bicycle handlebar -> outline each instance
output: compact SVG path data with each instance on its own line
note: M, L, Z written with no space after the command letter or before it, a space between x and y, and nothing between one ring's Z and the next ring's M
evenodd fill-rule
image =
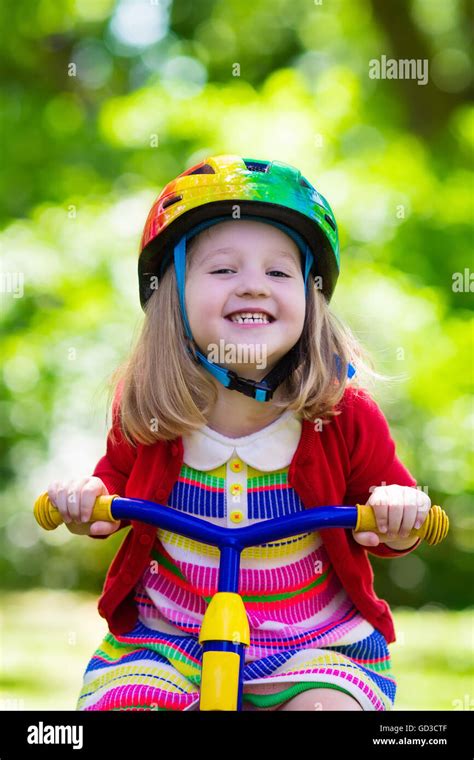
M357 532L372 531L383 537L378 530L374 510L370 505L316 507L280 518L273 518L239 528L225 528L159 503L138 499L123 498L117 495L102 495L96 499L89 523L100 520L116 522L122 519L138 520L217 547L229 546L244 547L256 546L266 542L297 535L307 531L339 527L353 529ZM408 537L419 537L426 540L429 545L436 545L446 537L449 529L449 517L438 505L433 505L421 527L410 532ZM53 530L64 522L58 509L49 498L46 492L35 501L34 514L39 525L46 530Z

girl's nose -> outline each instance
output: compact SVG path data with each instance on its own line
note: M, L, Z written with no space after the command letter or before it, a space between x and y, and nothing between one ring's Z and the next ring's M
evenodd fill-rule
M270 295L271 291L267 276L264 273L260 274L256 272L241 276L242 278L236 289L236 294L244 296L251 295Z

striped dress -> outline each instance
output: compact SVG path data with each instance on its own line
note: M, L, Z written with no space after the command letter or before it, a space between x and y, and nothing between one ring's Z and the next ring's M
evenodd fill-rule
M299 692L320 687L339 690L354 697L364 710L391 710L396 690L387 643L383 635L361 616L342 586L329 561L320 532L310 532L243 550L242 554L239 587L249 619L251 644L245 651L243 702L245 709L276 709ZM134 592L139 617L133 630L118 636L108 632L87 666L77 706L78 710L198 710L202 651L198 638L205 610L218 585L219 552L216 548L158 528L150 562ZM290 409L262 430L241 438L230 439L205 426L190 436L183 436L184 457L181 471L168 500L169 506L227 528L238 527L304 510L298 495L288 484L288 470L301 435L301 421Z

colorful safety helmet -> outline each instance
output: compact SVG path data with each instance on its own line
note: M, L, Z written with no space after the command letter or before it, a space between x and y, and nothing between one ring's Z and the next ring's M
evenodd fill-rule
M157 281L174 260L181 309L185 330L195 349L195 357L190 350L191 355L228 388L236 390L260 401L269 401L276 388L303 360L299 341L275 367L259 382L244 378L208 360L195 344L187 317L184 298L186 247L188 241L204 229L214 224L235 219L251 219L271 224L282 230L294 240L302 255L305 286L314 278L320 278L322 292L329 303L339 274L339 250L337 226L333 213L326 199L303 177L298 169L278 161L269 162L255 159L245 159L235 155L220 155L210 157L182 173L165 186L149 212L141 240L138 270L141 305L143 309L156 288ZM348 373L350 378L356 370L349 364Z

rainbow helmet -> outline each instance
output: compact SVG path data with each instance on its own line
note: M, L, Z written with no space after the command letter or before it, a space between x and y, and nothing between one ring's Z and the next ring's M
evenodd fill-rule
M312 275L321 277L322 291L328 301L332 296L339 273L340 263L337 224L331 208L326 200L301 174L299 170L282 162L245 159L235 155L219 155L210 157L183 172L166 185L154 203L147 218L140 245L139 270L140 300L143 308L153 292L152 279L160 275L172 259L172 248L179 238L193 229L198 224L218 217L235 218L235 207L239 207L239 217L262 217L282 223L299 233L313 254Z

